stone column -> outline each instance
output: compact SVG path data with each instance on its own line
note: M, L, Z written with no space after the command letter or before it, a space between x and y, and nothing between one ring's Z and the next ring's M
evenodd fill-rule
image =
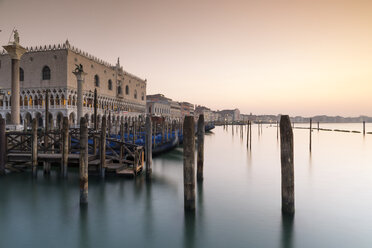
M11 124L15 126L15 128L21 124L20 121L20 86L19 73L20 59L21 57L27 50L21 46L16 42L13 42L8 45L2 47L7 51L11 58Z
M88 73L85 73L82 69L80 70L76 70L73 72L77 79L77 123L79 126L81 117L83 117L83 90L84 76Z

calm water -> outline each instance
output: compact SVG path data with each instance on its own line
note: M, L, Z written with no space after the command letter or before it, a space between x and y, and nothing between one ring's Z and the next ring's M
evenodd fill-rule
M310 155L308 149L309 130L295 129L295 189L296 213L294 219L282 218L281 213L280 178L280 156L275 127L264 126L262 135L258 136L257 127L253 125L252 152L247 152L245 128L243 140L234 127L234 136L230 125L228 130L218 127L205 137L205 178L203 184L197 184L196 216L184 216L183 203L182 149L178 148L170 153L154 159L152 183L147 183L142 176L136 179L108 178L103 181L91 176L89 182L89 205L87 209L79 208L79 191L77 170L71 170L67 181L59 179L56 172L46 179L40 171L39 178L33 181L28 173L10 175L0 178L0 247L372 247L372 135L332 132L313 131L313 149ZM324 124L320 127L345 129L362 131L362 124ZM372 125L367 125L367 131L372 131Z

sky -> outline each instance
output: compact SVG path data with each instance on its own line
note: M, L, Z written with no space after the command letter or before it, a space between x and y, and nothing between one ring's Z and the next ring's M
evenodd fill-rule
M282 114L310 116L323 114L349 116L372 115L372 0L189 0L185 1L169 0L107 0L103 1L85 0L0 0L0 44L6 44L14 26L19 31L21 46L58 44L68 39L70 44L115 65L118 56L125 70L147 80L147 94L161 93L172 99L207 106L214 110L239 108L241 113L266 114Z

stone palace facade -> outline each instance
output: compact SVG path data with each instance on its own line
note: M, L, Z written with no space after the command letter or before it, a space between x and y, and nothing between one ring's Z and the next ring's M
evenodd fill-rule
M83 114L88 120L89 126L93 125L93 109L94 90L97 89L98 108L97 113L99 123L104 114L111 115L112 122L124 120L128 118L132 119L145 116L146 110L146 87L147 81L125 71L120 65L119 58L116 65L111 65L72 46L67 40L65 43L51 46L25 48L27 52L21 57L19 77L20 81L20 112L21 124L25 121L30 124L32 118L37 118L39 126L45 126L45 91L49 89L49 116L50 124L56 126L60 125L64 116L68 116L71 125L77 124L77 79L73 72L77 65L82 64L86 73L83 89ZM11 89L11 58L4 50L0 55L0 85L3 95L0 101L0 114L10 123Z

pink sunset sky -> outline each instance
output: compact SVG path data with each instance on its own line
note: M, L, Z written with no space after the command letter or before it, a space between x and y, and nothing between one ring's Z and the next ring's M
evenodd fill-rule
M187 1L165 0L84 1L26 0L0 0L0 43L5 46L14 27L19 30L22 46L55 44L64 42L68 38L71 44L114 65L118 56L125 70L148 80L147 94L161 93L173 99L207 106L213 109L239 108L242 113L303 115L307 116L321 114L351 116L372 115L372 1L354 0L293 0L289 1L273 0L232 0L228 1L210 0Z

